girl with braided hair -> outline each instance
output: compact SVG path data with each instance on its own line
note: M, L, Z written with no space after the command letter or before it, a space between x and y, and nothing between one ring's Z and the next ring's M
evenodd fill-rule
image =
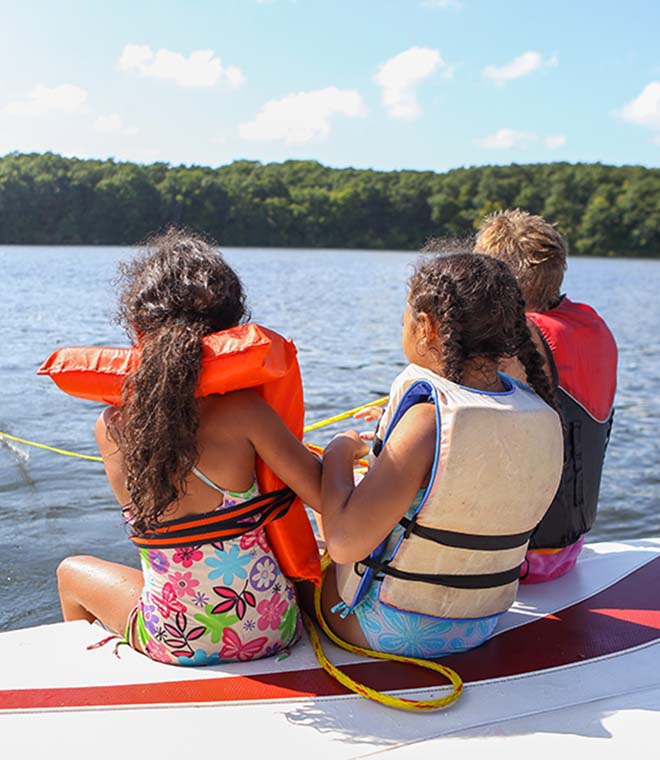
M382 652L428 658L477 646L491 636L499 616L512 604L529 537L552 500L562 471L562 434L553 394L527 325L521 293L507 265L490 257L467 253L431 257L421 262L412 276L403 320L402 345L410 364L393 383L389 404L378 425L370 469L356 486L352 474L353 461L366 454L366 445L355 431L339 434L331 441L324 454L321 511L328 552L333 562L325 578L322 611L334 633L353 644ZM502 358L518 356L525 366L530 388L497 371Z

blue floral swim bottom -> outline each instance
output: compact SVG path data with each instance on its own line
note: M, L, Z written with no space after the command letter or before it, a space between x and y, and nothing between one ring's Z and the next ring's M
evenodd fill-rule
M383 604L379 599L381 582L373 582L366 595L353 611L372 650L424 659L431 659L450 654L465 651L481 645L493 634L500 614L478 619L460 620L436 618L409 612L403 612Z

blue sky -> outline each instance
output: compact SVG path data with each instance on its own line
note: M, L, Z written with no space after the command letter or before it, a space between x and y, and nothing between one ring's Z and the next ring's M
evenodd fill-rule
M243 157L268 162L292 158L315 159L330 166L441 171L460 166L557 161L660 165L660 3L649 0L552 0L189 0L86 0L2 2L3 43L0 49L0 156L11 151L53 151L68 155L218 166Z

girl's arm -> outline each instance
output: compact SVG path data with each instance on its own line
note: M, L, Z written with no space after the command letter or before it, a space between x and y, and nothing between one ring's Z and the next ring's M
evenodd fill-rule
M364 444L354 431L336 436L325 450L323 465L321 511L327 548L332 559L340 564L360 561L379 545L409 508L420 488L426 483L434 458L436 433L435 408L430 404L417 404L407 411L390 436L376 461L359 484L355 487L353 479L353 462L364 454Z
M245 404L243 420L244 432L258 455L273 472L285 483L307 504L315 510L320 511L321 495L321 461L296 438L276 412L256 393L249 392L242 397Z
M111 436L108 427L108 417L112 410L110 406L98 415L95 427L95 435L99 451L101 455L109 484L119 504L124 507L132 500L125 486L126 473L123 467L121 454L116 443Z

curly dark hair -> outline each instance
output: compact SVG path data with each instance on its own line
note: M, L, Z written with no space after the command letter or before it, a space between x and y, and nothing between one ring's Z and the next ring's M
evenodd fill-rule
M543 400L556 409L555 393L543 369L543 359L536 349L526 320L524 299L514 276L506 264L489 256L471 253L456 253L425 258L416 268L409 282L409 305L417 313L426 312L437 324L442 343L440 357L443 367L443 376L456 383L462 382L465 362L469 359L478 358L498 361L504 358L517 356L525 367L529 384Z
M195 395L200 369L203 336L235 326L248 317L245 294L239 278L209 241L200 236L171 228L165 233L147 240L145 252L127 263L120 264L118 283L121 289L117 318L141 351L139 367L125 379L121 403L110 417L110 430L121 451L126 471L126 486L132 500L135 530L152 529L166 508L183 493L185 479L198 460L197 439L199 416Z

